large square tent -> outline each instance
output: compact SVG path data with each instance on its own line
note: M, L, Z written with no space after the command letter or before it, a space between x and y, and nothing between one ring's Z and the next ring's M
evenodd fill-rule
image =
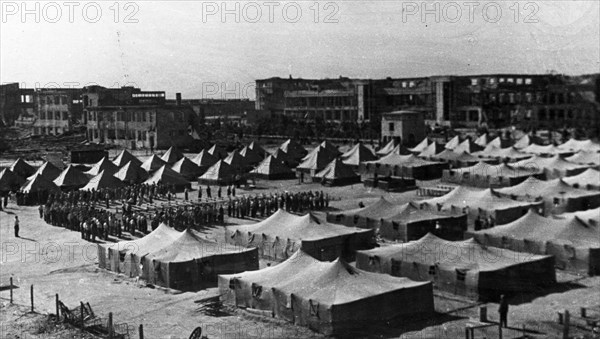
M21 177L13 172L9 168L5 168L0 171L0 193L6 193L11 191L15 191L19 189L21 185L25 183L25 179Z
M533 169L520 169L511 167L503 163L499 165L491 165L483 162L480 162L474 166L443 170L442 181L455 184L484 188L491 187L503 187L515 185L522 182L532 175L540 175L540 172Z
M586 272L591 275L600 275L600 225L583 220L576 216L569 216L562 218L554 217L546 218L531 211L526 215L511 223L489 229L473 232L472 236L486 246L490 246L522 252L553 255L556 261L557 266L569 270Z
M431 160L436 161L446 162L450 164L454 167L466 167L475 165L482 160L475 156L465 152L461 153L458 153L452 150L445 150L438 154L429 157L427 158Z
M581 151L577 153L570 157L564 159L570 162L579 164L583 164L596 167L600 166L600 153L593 151L595 152L589 151Z
M327 220L331 222L340 223L349 226L377 229L380 236L387 239L394 240L409 241L418 239L430 232L437 234L446 239L462 239L463 235L467 228L467 214L459 213L436 212L429 210L422 210L410 203L400 205L391 203L382 197L374 204L361 208L338 212L328 213Z
M181 233L163 223L161 223L157 228L147 235L141 238L129 241L123 241L109 245L98 245L98 257L99 267L103 268L132 277L140 275L140 271L141 257L162 247L168 244L178 237Z
M383 176L393 176L413 178L419 180L429 180L442 177L443 168L448 168L448 164L440 162L434 162L421 159L413 155L400 155L396 153L390 153L390 154L376 161L363 162L360 167L361 174L376 174Z
M182 192L186 188L191 189L191 183L182 176L166 165L164 165L154 172L151 177L144 182L144 184L150 185L162 183L168 185L173 185L176 191Z
M358 168L361 162L377 160L377 158L373 152L367 147L362 143L358 143L348 151L342 154L341 159L345 164Z
M591 166L568 162L558 155L552 156L554 157L548 158L539 156L509 164L513 167L521 169L532 169L542 171L548 179L565 177L566 176L572 176L583 172Z
M295 174L293 170L286 166L282 160L274 157L273 155L269 155L256 166L250 173L251 176L261 179L270 180L278 180L293 179L295 178Z
M600 206L600 192L578 189L570 186L561 179L556 179L544 181L532 177L517 185L496 190L500 195L516 199L523 197L528 198L539 198L543 200L546 213L553 213L570 212L580 210L585 210Z
M504 224L513 221L526 214L531 207L539 209L543 207L543 201L518 201L507 198L499 197L497 193L490 189L484 190L459 186L443 196L415 202L422 208L428 208L439 211L446 210L454 212L465 211L468 216L470 225L479 216L483 217L490 216L494 219L496 224Z
M246 247L258 247L261 257L282 261L286 259L300 248L314 257L321 260L332 260L339 257L352 259L356 250L372 248L374 240L374 231L370 229L362 229L343 226L320 220L311 214L300 216L292 214L280 209L270 217L255 224L230 227L226 228L225 236L228 243Z
M583 172L576 175L563 178L563 181L572 186L576 188L580 188L590 190L600 190L600 171L591 168Z
M356 267L363 270L405 277L418 281L432 281L435 288L475 299L493 299L503 294L533 291L540 286L556 283L553 257L549 255L528 255L503 249L484 246L473 239L451 242L429 234L419 240L406 243L387 246L357 253Z
M289 139L288 139L279 146L279 150L280 149L287 154L290 158L295 160L297 161L303 158L307 153L306 149L297 142L295 140Z
M272 316L286 320L300 326L305 326L324 334L352 337L355 330L361 330L370 325L382 325L389 321L400 321L406 324L410 323L416 319L431 316L434 310L432 285L428 282L416 282L406 279L368 272L352 267L339 258L332 262L320 262L304 252L298 251L283 263L257 271L219 276L219 292L222 302L244 308L251 308L271 312Z
M314 182L319 182L323 185L328 186L341 186L353 184L361 182L361 177L355 173L353 167L342 162L342 160L336 158L332 161L322 170L314 175L312 178Z
M600 144L596 143L589 139L583 140L577 140L572 138L564 143L557 146L557 148L567 151L574 152L578 152L584 150L594 152L600 152Z
M322 170L333 160L338 156L331 150L322 146L319 146L316 148L303 158L301 163L296 167L296 172L302 173L306 173L312 176Z
M47 200L50 193L57 193L61 190L50 180L45 177L40 173L37 173L30 177L24 185L20 188L21 196L17 196L18 201L16 202L20 205L28 205L28 206L41 204L45 204Z
M231 274L259 269L258 252L256 248L243 248L229 244L219 243L203 238L188 228L178 237L170 243L157 250L152 252L141 258L143 268L141 277L150 283L161 286L181 290L194 290L217 285L217 275L222 274Z

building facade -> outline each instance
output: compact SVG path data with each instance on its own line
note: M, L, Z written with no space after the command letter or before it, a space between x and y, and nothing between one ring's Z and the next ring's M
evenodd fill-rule
M408 110L422 112L427 123L457 127L474 127L485 126L496 128L512 125L525 128L587 127L598 126L600 106L600 74L570 76L550 74L538 75L516 74L489 74L466 76L434 76L430 77L368 80L343 78L318 80L273 78L256 81L256 109L266 114L282 114L298 119L314 120L319 117L328 122L363 121L381 118L382 113L400 110Z
M111 144L126 148L135 149L143 148L148 149L165 149L172 146L184 147L190 140L189 129L195 114L190 106L182 105L180 99L173 103L166 103L165 92L145 91L133 87L113 88L106 88L96 86L86 88L82 97L84 114L87 121L87 130L88 140L93 142Z
M83 126L82 106L81 99L82 89L63 89L59 88L55 89L50 88L48 89L35 89L36 119L30 127L33 135L57 135L71 131L76 126Z
M381 123L381 140L387 143L391 140L395 140L397 144L401 143L405 146L412 147L425 138L426 134L425 127L425 121L423 112L413 111L396 111L382 114Z
M34 89L20 88L19 83L10 83L6 84L0 85L0 126L13 126L21 116L26 118L31 125L35 118L35 111L36 107L35 102L35 93Z

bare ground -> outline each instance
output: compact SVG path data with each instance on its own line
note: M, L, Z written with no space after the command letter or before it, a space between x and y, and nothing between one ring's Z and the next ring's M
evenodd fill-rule
M115 323L127 323L136 329L139 324L144 324L145 338L187 338L194 328L201 325L210 338L308 338L321 336L305 328L297 327L280 321L249 315L242 311L230 311L219 317L209 316L200 311L203 298L216 295L216 289L185 293L147 286L142 282L99 269L97 265L96 245L82 240L79 233L48 225L40 219L36 208L10 205L7 210L0 212L0 236L1 240L0 285L7 285L10 276L18 288L14 291L15 303L23 308L8 305L8 290L0 291L0 318L3 330L1 338L66 338L68 334L51 337L50 330L36 334L47 315L55 312L54 296L56 292L68 307L76 307L80 301L89 302L96 313L103 317L113 311ZM515 329L504 333L504 338L520 337L523 324L529 335L538 338L559 337L560 327L556 325L557 312L567 309L574 314L578 314L580 306L600 305L600 277L582 277L559 272L559 284L554 288L531 295L522 295L512 298L508 324ZM470 318L478 318L479 303L436 291L436 316L423 321L368 329L354 337L453 338L464 337L464 329ZM299 184L292 180L271 182L265 181L257 182L257 189L250 191L241 190L240 195L275 191L288 191L323 190L333 197L331 208L349 209L357 207L360 200L369 205L382 195L398 204L419 198L414 191L399 194L366 189L360 185L329 189L316 184ZM40 315L27 314L29 302L29 287L34 284L35 309ZM15 213L21 220L21 238L14 239L12 225ZM209 236L221 241L224 228L219 226L205 231ZM497 320L497 304L488 303L488 312L492 320ZM496 337L497 329L480 332L479 336ZM248 220L229 219L228 224L248 223ZM261 262L262 268L267 262Z

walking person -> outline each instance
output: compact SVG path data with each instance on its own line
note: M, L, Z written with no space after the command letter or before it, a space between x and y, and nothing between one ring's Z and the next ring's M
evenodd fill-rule
M14 233L16 238L19 238L19 232L20 228L18 216L15 216L14 229Z
M507 316L509 307L507 299L506 300L505 295L501 295L500 298L500 302L498 311L500 316L500 326L505 328L508 327L507 322Z

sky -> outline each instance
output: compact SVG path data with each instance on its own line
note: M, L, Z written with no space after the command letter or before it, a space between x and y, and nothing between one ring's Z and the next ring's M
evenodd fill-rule
M557 73L579 74L600 72L600 1L403 1L399 0L351 1L90 1L25 2L0 0L0 83L19 82L24 87L80 87L91 83L109 87L132 85L147 90L164 90L171 99L179 91L186 98L254 98L254 80L271 77L334 78L341 76L360 78L409 77L453 74L460 75L494 73Z

